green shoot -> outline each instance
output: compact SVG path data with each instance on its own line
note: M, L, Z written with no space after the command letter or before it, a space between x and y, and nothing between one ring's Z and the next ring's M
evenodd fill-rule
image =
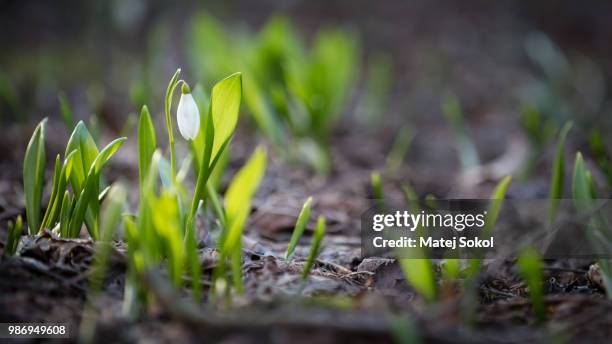
M485 224L481 232L481 237L486 237L490 236L494 228L506 195L507 189L511 180L511 176L506 176L498 183L491 196L491 202L487 210L487 214L485 216ZM482 256L470 261L470 265L468 273L473 279L478 273L482 265Z
M98 199L100 173L102 168L126 140L126 138L119 138L108 144L97 156L93 162L86 177L83 188L79 195L75 198L76 202L70 221L68 232L68 237L76 237L79 233L89 207L93 210L90 213L93 220L93 225L88 226L89 233L95 241L99 238L98 225L97 226L99 207L99 197Z
M379 172L377 171L373 171L375 172L372 172L370 177L371 181L372 192L376 206L380 209L382 209L384 205L384 194L382 186L381 177Z
M458 144L458 148L459 158L463 169L467 169L479 165L479 160L478 153L474 144L469 137L465 124L459 99L453 95L449 95L444 100L442 106L442 111L447 122L453 131Z
M146 174L150 169L150 165L153 154L156 148L156 133L147 107L146 105L142 107L138 127L138 146L139 178L141 190L144 185Z
M58 95L58 99L60 107L60 113L65 126L66 126L67 130L69 130L74 127L74 122L72 109L65 93L61 91Z
M385 166L385 170L395 176L398 173L404 162L404 157L410 146L413 140L415 135L414 131L406 127L402 127L399 131L388 154Z
M437 294L437 287L434 267L430 259L426 259L398 259L401 268L406 279L415 290L429 302L435 301Z
M485 237L490 235L497 221L509 184L511 180L511 176L506 176L500 181L494 190L491 196L491 204L490 204L485 217L485 225L482 231L482 236Z
M323 216L319 216L317 222L316 228L313 237L310 250L309 255L303 270L302 277L303 280L306 280L310 274L316 260L319 254L321 243L323 238L325 234L325 219Z
M310 217L311 207L312 201L312 197L309 197L304 204L300 212L298 217L288 246L285 255L285 259L289 260L293 255L295 249L299 241L303 234Z
M174 140L172 120L170 110L171 112L172 98L175 90L179 82L179 78L181 70L179 67L173 75L170 80L167 88L164 100L164 110L169 142L170 149L171 165L171 178L174 179L176 174L176 159L175 144Z
M39 125L35 131L26 152L24 163L24 188L26 196L26 212L30 234L34 235L44 229L53 228L59 220L58 234L63 237L77 237L84 221L93 240L99 240L99 222L100 202L108 188L100 191L101 169L125 141L126 137L117 139L99 152L93 139L82 122L77 124L68 142L66 149L64 163L60 165L60 156L56 156L51 198L41 221L40 214L45 162L44 140L46 118ZM69 181L74 196L66 189Z
M564 147L566 138L573 124L570 120L563 127L560 132L556 155L553 164L553 174L551 182L549 198L550 198L549 218L551 223L554 221L558 208L559 199L563 198L563 185L565 174L565 168Z
M590 173L586 167L581 153L579 151L576 155L572 179L572 193L574 205L579 214L587 214L594 209L595 205L596 193L596 189ZM588 230L593 232L591 236L596 243L608 248L611 244L609 238L601 232L601 228L609 228L606 219L601 216L595 216L589 224ZM607 293L608 298L612 299L612 261L608 259L601 259L598 261L602 274Z
M521 274L527 285L532 303L534 312L539 322L545 321L545 311L544 298L543 283L542 262L539 255L535 249L531 248L527 248L522 251L519 256L517 262Z
M292 26L290 21L283 17L273 17L257 35L241 36L246 44L228 44L237 38L212 17L205 15L196 16L192 25L191 40L191 52L192 68L207 86L224 74L237 70L243 70L249 77L244 80L244 100L250 114L261 133L268 139L281 154L289 158L292 152L301 150L303 142L313 143L318 149L307 148L312 154L299 154L300 160L310 164L319 172L325 173L329 172L329 137L331 127L342 113L355 87L359 65L358 41L355 36L347 32L336 30L323 30L318 32L311 47L307 49L302 38ZM381 75L387 73L387 69L383 68Z
M589 146L591 151L595 157L598 164L607 179L608 185L612 187L612 162L609 157L609 153L606 149L602 136L599 130L595 129L589 136Z
M372 125L378 120L385 109L389 93L393 85L393 68L390 57L385 54L377 53L368 64L367 69L366 86L366 90L362 105L363 109L360 114L368 125Z
M18 215L14 223L11 221L9 221L8 226L8 235L6 245L4 249L4 256L9 256L13 255L16 251L18 244L20 236L21 237L23 229L23 221L21 215Z
M26 214L30 236L39 232L41 223L41 202L44 180L44 174L46 162L45 148L44 144L47 118L45 118L37 126L26 150L23 166L23 179L26 207Z
M253 154L249 160L236 175L228 188L225 197L225 205L227 217L227 227L221 242L221 261L223 262L229 257L231 261L233 282L235 288L238 293L242 293L241 270L241 241L244 225L251 209L251 201L260 183L266 168L266 153L264 149L260 147Z
M416 259L405 259L399 258L397 260L406 280L414 289L418 293L428 302L433 302L437 298L438 292L434 265L431 260L426 258ZM402 187L407 205L413 213L420 213L421 209L418 201L418 197L416 193L408 183L404 183ZM421 232L420 225L415 231Z

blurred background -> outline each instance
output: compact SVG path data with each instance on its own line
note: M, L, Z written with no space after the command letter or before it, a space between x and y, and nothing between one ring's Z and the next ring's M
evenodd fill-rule
M385 137L393 137L400 127L410 126L416 137L413 156L429 159L436 144L432 137L453 135L452 107L456 104L483 161L495 158L508 142L501 140L515 129L527 136L533 151L550 141L568 118L576 120L586 146L592 135L602 137L605 145L610 127L612 59L612 2L591 0L587 6L573 1L519 1L505 2L475 1L298 1L28 1L2 0L0 5L0 121L3 131L0 158L5 162L20 161L34 124L45 115L59 122L85 120L95 131L124 133L134 128L135 115L146 102L154 116L161 117L164 90L172 73L181 66L183 78L193 85L200 84L207 90L221 77L239 69L258 82L253 98L247 95L247 112L257 113L254 99L265 98L277 112L296 112L289 106L280 111L271 75L276 64L292 71L290 61L275 61L272 51L287 49L297 40L303 47L292 50L293 56L305 55L324 30L340 30L353 45L345 60L327 61L332 70L351 64L344 85L347 100L337 110L343 118L334 125L336 131L369 132L372 126ZM272 136L256 115L255 120L266 137ZM252 66L252 61L266 61L267 66ZM299 134L295 118L288 125ZM251 58L263 52L268 60ZM312 113L312 103L304 106ZM301 131L313 130L314 124Z

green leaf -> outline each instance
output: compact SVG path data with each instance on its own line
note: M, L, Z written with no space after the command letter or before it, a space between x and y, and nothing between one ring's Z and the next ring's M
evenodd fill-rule
M85 214L88 207L92 202L98 202L98 195L99 175L102 168L126 140L126 138L118 138L107 145L98 155L92 164L85 181L85 185L77 198L75 208L71 217L69 231L70 237L77 237L80 231L81 226L85 218ZM90 228L88 227L90 234L94 240L99 240L99 233L96 232L97 227ZM97 220L97 214L94 215Z
M311 207L312 201L312 197L309 197L304 204L300 212L288 246L286 252L285 257L287 260L291 258L298 243L303 234L310 217Z
M371 183L372 191L374 199L374 203L378 210L382 210L385 208L385 204L384 193L380 174L377 170L371 173Z
M497 221L507 190L509 184L511 180L511 176L507 176L498 183L491 196L491 204L490 204L485 217L485 225L482 232L482 237L486 237L490 235Z
M211 104L212 118L214 129L214 138L211 156L212 159L215 159L226 142L230 139L233 134L237 124L242 94L242 77L241 73L235 73L220 81L213 87L211 99Z
M526 248L520 254L517 263L522 276L526 282L529 290L529 294L532 302L534 311L539 321L541 322L545 320L545 311L544 298L543 283L542 262L538 253L532 248Z
M398 261L405 277L412 287L429 302L436 300L437 290L436 279L433 265L430 259L400 259Z
M8 223L8 235L5 247L4 248L4 255L9 256L13 255L16 251L23 229L23 221L21 215L18 215L14 224L11 220Z
M549 218L551 223L554 221L558 208L559 201L563 196L563 185L565 173L565 167L564 150L566 138L574 122L568 121L563 127L560 132L557 150L553 164L553 174L551 182L549 198L550 198Z
M179 67L173 75L170 80L166 91L164 102L164 108L166 123L167 130L169 141L171 160L171 174L173 180L176 173L176 161L175 146L173 132L172 118L170 113L172 104L172 98L175 89L178 83L181 70Z
M60 227L59 231L61 237L66 238L71 237L69 230L70 220L74 207L74 200L69 193L67 189L64 193L61 205L60 215L60 219L59 223Z
M23 178L26 207L26 213L30 236L39 232L41 223L41 201L44 182L44 175L46 159L44 143L45 137L47 119L45 118L38 124L28 145L26 151L23 166Z
M323 216L319 216L312 241L310 250L308 258L302 274L302 279L306 279L309 275L319 254L321 243L323 238L325 234L325 219Z
M139 172L139 178L141 189L144 184L146 173L150 170L151 159L156 148L156 136L155 129L152 122L149 111L146 105L144 105L141 110L138 127L138 150Z
M574 167L572 179L572 191L573 201L580 214L585 214L591 209L592 203L592 184L590 174L586 168L581 152L577 152Z
M209 117L210 101L209 97L200 84L197 84L192 91L192 95L198 107L200 115L200 127L198 135L193 140L189 141L193 156L195 160L193 166L196 177L199 173L199 168L201 164L201 160L203 155L206 142L206 136L207 124Z
M98 154L98 150L93 138L82 121L79 121L73 131L67 145L64 156L68 156L71 151L77 150L78 152L74 158L73 165L73 170L70 176L70 180L74 193L78 194L82 191L88 171Z
M485 224L481 233L481 237L486 237L490 236L494 228L506 194L508 186L511 180L511 176L507 176L498 183L491 196L491 202L487 210L487 214L485 216ZM467 284L475 283L475 278L480 270L482 263L481 255L479 252L477 255L478 258L470 260L469 267L467 271L468 275L468 279Z
M241 240L243 228L251 208L251 200L260 183L265 171L266 165L266 153L264 149L259 146L249 160L235 176L226 193L225 201L227 226L226 232L223 236L221 261L228 257L232 259L234 285L238 293L242 292L240 269L236 269L236 265L240 264L241 252Z
M163 191L159 198L152 203L151 208L153 210L152 214L153 222L157 232L164 243L167 259L168 271L172 281L177 289L182 286L182 279L184 263L182 229L181 231L178 204L178 200L177 195L167 191Z
M56 165L54 177L53 191L46 211L42 223L42 229L50 228L54 227L60 215L60 211L62 206L63 197L72 168L72 159L77 154L77 150L71 152L65 159L60 171L58 171L59 163L56 158ZM57 157L59 160L59 155Z
M252 197L257 189L262 178L266 167L266 153L264 149L259 146L244 167L236 174L225 195L225 205L229 231L224 244L224 251L228 252L232 252L236 245L240 240L242 232L242 228L250 210Z

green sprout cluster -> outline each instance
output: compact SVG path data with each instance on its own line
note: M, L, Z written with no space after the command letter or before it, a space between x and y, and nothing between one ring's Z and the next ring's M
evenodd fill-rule
M226 31L223 26L210 16L201 15L194 18L191 36L191 56L195 73L206 84L218 78L220 74L237 69L245 71L244 88L245 104L259 130L279 151L289 156L299 156L323 173L329 170L329 137L332 126L341 116L354 89L359 67L358 41L353 34L342 30L320 30L309 48L287 19L282 17L274 17L254 36Z
M101 170L126 140L126 138L118 138L100 150L84 124L80 122L76 125L67 144L62 163L59 153L56 157L50 200L41 219L41 202L44 185L44 174L46 162L46 154L44 145L47 119L43 119L36 128L26 151L23 167L23 174L28 228L31 235L37 234L46 229L52 230L61 237L69 238L78 237L84 222L91 237L97 241L100 237L99 223L100 203L108 190L102 183L101 176Z

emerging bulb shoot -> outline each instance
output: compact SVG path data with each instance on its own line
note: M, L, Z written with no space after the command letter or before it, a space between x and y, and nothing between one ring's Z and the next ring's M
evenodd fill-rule
M200 124L200 114L197 105L192 96L189 86L185 83L183 83L181 89L181 95L177 110L177 121L180 133L187 140L192 140L198 135Z

